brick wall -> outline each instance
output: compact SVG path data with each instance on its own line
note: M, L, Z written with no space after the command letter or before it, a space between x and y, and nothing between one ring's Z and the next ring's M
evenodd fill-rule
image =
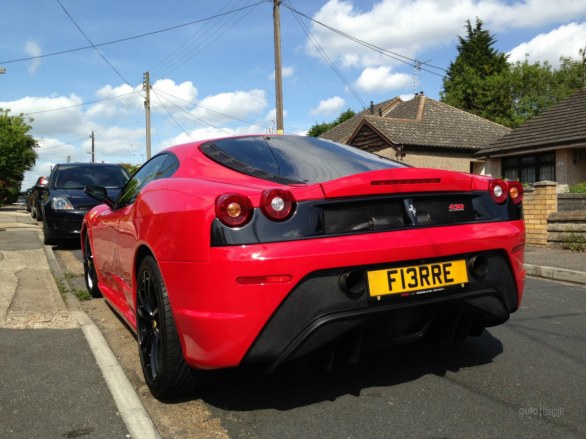
M557 200L556 183L548 181L536 182L532 189L526 189L524 196L523 203L526 232L526 243L532 245L541 245L546 246L548 243L548 218L552 213L557 212Z

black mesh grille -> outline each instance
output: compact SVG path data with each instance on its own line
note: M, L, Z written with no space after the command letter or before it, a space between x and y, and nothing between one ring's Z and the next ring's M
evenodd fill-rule
M338 203L329 203L319 207L323 213L325 234L349 233L367 230L376 230L395 229L410 226L424 226L445 225L488 220L494 219L494 213L484 206L483 197L479 195L475 196L471 194L452 194L444 196L438 195L433 196L361 200Z
M403 227L405 223L403 204L401 200L379 200L372 202L366 202L342 203L338 204L321 206L324 222L324 233L327 235L331 234L348 233L364 230L372 230Z

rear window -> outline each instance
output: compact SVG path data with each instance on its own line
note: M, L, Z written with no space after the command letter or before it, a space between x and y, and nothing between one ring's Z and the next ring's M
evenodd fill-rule
M59 167L56 171L52 185L54 189L80 189L91 185L109 188L118 188L124 186L129 178L129 174L123 167L115 165L109 166L100 165L96 166L92 165L65 165Z
M400 163L361 150L357 148L313 137L297 136L256 136L223 139L206 143L201 146L201 150L208 157L226 167L245 174L285 184L300 183L319 183L363 172L407 166Z

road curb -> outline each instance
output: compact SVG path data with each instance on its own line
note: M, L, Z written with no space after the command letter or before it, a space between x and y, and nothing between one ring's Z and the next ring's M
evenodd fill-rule
M111 393L120 414L132 438L162 439L159 433L118 361L98 327L93 321L82 309L77 297L71 293L65 293L63 300L70 314L81 328ZM63 283L70 292L72 290L50 246L44 245L45 252L50 269L55 279Z
M561 281L586 286L586 273L577 271L554 267L543 266L528 264L524 264L527 275L544 278L550 280Z

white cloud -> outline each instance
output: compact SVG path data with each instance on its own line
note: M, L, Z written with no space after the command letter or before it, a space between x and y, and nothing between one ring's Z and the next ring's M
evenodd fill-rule
M134 163L139 162L138 158L132 159L132 157L140 156L143 153L137 149L136 145L142 145L145 141L145 131L143 127L132 129L114 126L101 129L95 133L95 160L98 162L104 161L108 162L115 158L119 161L129 161ZM91 140L89 137L82 145L82 150L87 154L91 154Z
M167 79L158 80L152 85L151 102L151 108L160 111L166 111L169 107L177 109L177 108L184 109L192 107L196 101L198 93L197 89L191 81L187 81L179 84L176 84L173 80Z
M411 63L406 57L414 59L420 51L453 45L457 35L463 35L466 20L474 21L477 16L487 24L485 28L494 33L505 29L510 32L515 29L536 27L586 17L586 2L573 0L529 0L513 2L506 2L491 0L449 0L432 2L428 0L415 0L407 2L400 0L380 0L367 10L361 10L350 0L329 0L312 18L360 40L384 49L385 53L378 53L350 39L331 31L316 23L312 24L311 33L333 62L340 63L344 67L360 68L394 64L404 61ZM309 40L306 44L306 51L317 58L321 57Z
M103 87L96 92L96 96L104 101L91 105L87 111L87 115L92 118L113 118L117 115L124 113L132 109L136 110L143 108L143 99L138 93L133 96L134 92L139 90L138 86L134 88L125 84L118 87L113 87L109 85Z
M290 66L288 67L282 67L281 72L282 78L292 77L294 73L294 67ZM269 77L270 80L274 80L275 78L275 73L273 70L273 72Z
M571 23L555 29L548 33L540 34L531 40L516 47L508 53L510 62L523 61L527 58L528 62L533 63L537 61L543 62L547 61L554 67L559 67L559 59L561 56L568 57L575 59L579 56L578 51L586 46L586 22L584 23Z
M412 80L410 75L402 73L391 73L391 68L387 66L380 66L382 67L373 68L369 67L364 70L356 82L356 86L362 90L370 92L379 91L387 91L389 90L405 88L409 86Z
M191 111L193 117L205 123L209 123L214 125L220 123L230 123L232 119L244 119L250 117L254 117L263 111L268 104L265 90L257 89L253 89L246 91L238 91L221 93L207 97L200 101L196 109Z
M264 120L267 124L268 127L271 127L271 129L276 130L276 122L277 118L276 113L276 108L272 108L266 115L264 119ZM286 119L287 115L288 114L286 110L283 110L283 118Z
M24 51L27 55L31 57L39 57L42 53L40 45L34 41L30 40L25 43ZM41 58L36 58L31 60L28 66L29 73L35 73L41 65Z
M320 115L325 116L333 114L337 114L341 112L346 103L344 99L338 96L336 96L331 98L320 101L317 107L311 110L310 113L312 115Z
M584 17L586 13L586 3L580 0L558 0L554 1L546 0L533 0L517 1L512 4L502 3L498 3L488 0L473 3L478 3L478 9L480 13L476 15L480 17L492 27L494 31L500 31L504 29L535 28L550 24L556 24L562 22L573 21L580 17Z
M282 76L283 78L292 77L294 73L294 68L292 67L286 67L282 69Z
M230 128L221 128L207 127L194 129L187 133L183 132L176 136L163 142L163 149L167 148L174 145L178 145L203 140L237 135L264 134L266 131L266 127L262 127L257 125L249 125L251 126L242 127L234 129Z
M135 86L134 88L126 84L115 87L108 85L103 87L96 92L97 98L105 100L95 104L88 110L87 114L92 117L103 118L114 118L118 114L132 110L138 110L143 111L144 105L144 92L142 84ZM191 81L187 81L177 85L173 80L167 79L157 81L151 85L151 111L165 113L168 111L182 111L193 106L196 100L198 92Z
M79 133L83 132L90 133L84 127L87 123L86 119L81 109L82 99L74 94L67 97L63 96L49 97L26 97L15 101L7 102L0 102L0 107L11 109L11 114L16 115L22 113L32 118L33 122L29 124L32 126L31 134L36 137L54 136L59 134L68 133Z

